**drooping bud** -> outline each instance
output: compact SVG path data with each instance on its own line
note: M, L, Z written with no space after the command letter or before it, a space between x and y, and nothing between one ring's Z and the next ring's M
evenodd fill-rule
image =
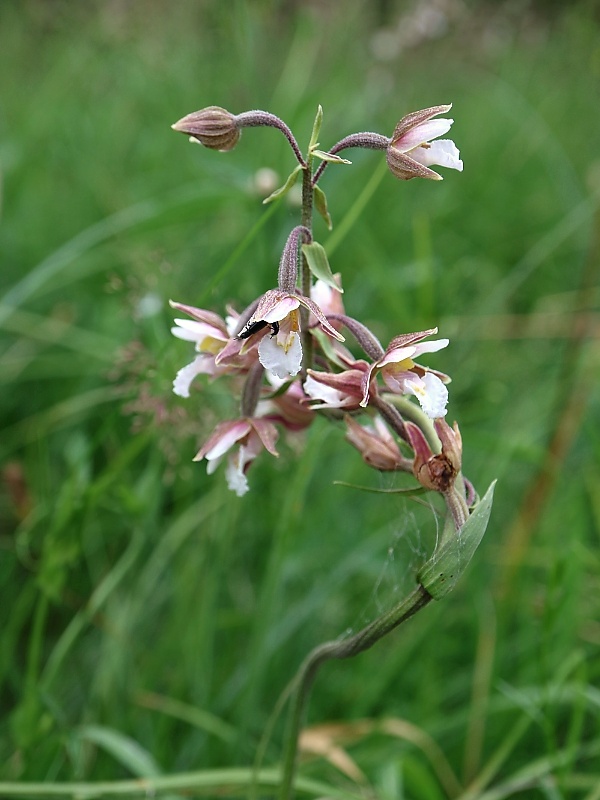
M173 130L186 134L208 148L223 151L228 151L234 148L240 137L241 133L235 116L223 108L216 106L210 106L187 115L171 126Z
M362 426L354 420L352 416L346 414L345 419L347 427L346 438L361 454L364 460L369 466L382 471L395 471L406 468L406 463L394 438L383 422L378 416L373 419L373 427Z

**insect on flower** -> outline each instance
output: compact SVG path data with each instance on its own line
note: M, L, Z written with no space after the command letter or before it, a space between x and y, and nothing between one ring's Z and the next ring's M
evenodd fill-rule
M277 321L270 323L264 320L260 320L246 324L236 336L237 339L245 339L269 325L271 326L271 339L279 333L279 322Z

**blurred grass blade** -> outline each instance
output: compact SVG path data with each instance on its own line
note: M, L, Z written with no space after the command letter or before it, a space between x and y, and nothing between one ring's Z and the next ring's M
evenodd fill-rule
M147 692L140 695L137 699L139 705L165 714L185 722L212 735L216 736L226 742L233 742L237 735L236 729L213 714L205 710L178 700L151 692Z
M255 777L250 768L233 768L229 769L210 770L120 781L55 783L0 782L0 794L2 798L22 797L29 798L73 798L89 800L104 797L150 797L170 791L176 791L209 798L222 797L246 797L253 778L257 777L259 790L272 796L274 791L279 787L281 776L278 769L263 769ZM317 798L329 798L333 800L364 800L364 792L358 789L345 788L298 776L295 785L298 792Z
M96 745L110 755L133 774L141 778L150 778L159 776L162 772L153 757L133 739L111 728L94 725L87 725L79 728L75 731L75 735L80 739Z

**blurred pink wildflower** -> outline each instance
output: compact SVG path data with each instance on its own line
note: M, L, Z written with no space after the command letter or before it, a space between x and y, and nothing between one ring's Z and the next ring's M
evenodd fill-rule
M275 457L279 455L275 447L278 436L278 432L274 424L268 420L257 418L242 418L220 423L212 434L195 456L194 461L207 460L207 473L212 474L228 451L237 444L237 449L229 454L226 472L228 487L240 497L249 490L246 473L250 465L263 448Z

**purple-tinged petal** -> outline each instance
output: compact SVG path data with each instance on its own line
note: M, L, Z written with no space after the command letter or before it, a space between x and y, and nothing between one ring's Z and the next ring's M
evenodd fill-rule
M281 320L294 309L298 308L299 301L288 293L278 289L272 289L264 293L259 300L255 310L246 325L251 325L256 322L263 321L270 323Z
M199 321L220 329L225 333L225 324L221 317L212 311L206 310L183 304L170 300L169 303L171 307L182 312L187 314L195 319Z
M423 331L404 334L400 334L392 339L386 351L386 353L395 348L402 347L412 344L438 332L438 327Z
M372 363L363 375L361 384L362 394L362 398L360 402L360 407L367 407L371 392L371 382L377 370L377 363Z
M225 342L229 338L225 330L221 327L217 327L208 323L193 320L181 319L174 319L178 328L172 328L171 332L179 338L191 341L198 341L205 338L210 338Z
M420 163L410 156L403 153L395 147L391 146L387 149L386 160L389 168L393 175L399 179L404 180L409 180L413 178L421 178L433 180L443 180L441 175Z
M311 311L317 319L325 331L331 336L341 342L345 341L345 339L329 322L317 304L311 299L299 294L298 298L299 302Z
M405 425L411 446L415 454L415 462L420 464L425 463L434 455L428 442L421 429L415 424L406 420Z
M199 461L206 457L210 461L219 458L239 440L248 434L251 430L251 426L247 419L238 419L240 420L227 421L220 423L213 433L194 457L193 461Z
M382 368L387 365L393 363L399 363L412 357L416 351L416 345L411 345L413 346L390 348L388 348L385 355L376 364L377 368Z
M286 296L276 303L272 310L262 316L262 319L269 324L283 320L290 313L298 308L300 304L297 298ZM254 315L259 319L258 312Z
M397 123L392 136L392 141L398 140L402 137L409 131L436 116L443 113L447 113L452 107L451 103L446 105L440 105L428 108L407 114Z
M345 420L347 427L346 439L360 452L365 462L374 468L384 471L394 471L404 467L404 460L396 442L382 422L377 417L374 428L362 426L349 415L345 415Z
M275 447L276 442L279 434L274 424L267 420L259 418L252 418L251 424L265 449L271 454L277 458L279 454Z
M431 119L413 128L397 140L392 140L392 146L405 153L409 152L419 146L447 133L453 124L453 120L449 119Z
M308 370L308 375L303 385L304 390L311 400L321 401L321 403L311 405L312 409L325 408L358 408L358 401L362 397L361 382L363 373L358 370L349 370L342 373L327 373Z

